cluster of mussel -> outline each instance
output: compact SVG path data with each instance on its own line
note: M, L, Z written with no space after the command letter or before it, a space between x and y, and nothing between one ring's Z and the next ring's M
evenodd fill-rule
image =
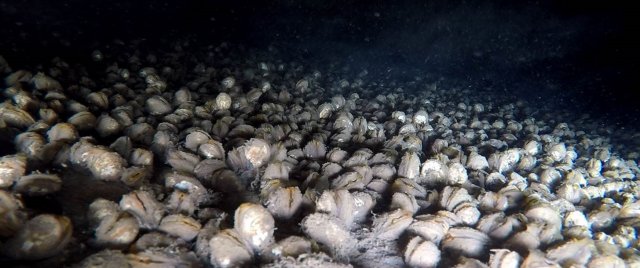
M172 52L143 57L138 51L109 59L97 50L92 56L105 71L97 77L55 58L48 70L34 73L24 70L12 71L2 59L0 71L7 73L0 111L1 139L14 144L0 160L0 261L28 265L74 265L80 267L230 267L262 265L268 267L520 267L626 267L640 264L637 233L640 222L638 163L618 157L607 139L589 134L591 130L553 120L553 116L534 118L526 104L497 99L487 100L464 88L441 89L422 80L398 81L372 77L365 71L353 76L335 66L327 66L327 72L309 71L299 63L239 56L225 44L195 56L178 44ZM59 203L59 209L30 205L32 199Z

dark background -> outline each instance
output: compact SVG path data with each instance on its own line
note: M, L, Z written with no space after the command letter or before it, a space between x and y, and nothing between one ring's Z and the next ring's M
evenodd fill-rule
M639 12L631 7L631 1L474 1L341 1L335 0L215 1L211 0L107 1L81 1L16 0L0 2L0 52L14 68L27 67L59 56L68 61L81 62L89 60L91 51L116 38L123 40L146 38L148 45L161 47L182 36L193 36L204 45L226 41L260 49L273 45L290 52L291 56L314 62L338 60L369 69L374 74L396 69L399 80L404 75L426 75L468 81L470 85L494 90L498 94L511 94L543 104L549 103L589 113L623 125L634 125L640 113L638 108L639 42L636 38L640 32L633 15Z

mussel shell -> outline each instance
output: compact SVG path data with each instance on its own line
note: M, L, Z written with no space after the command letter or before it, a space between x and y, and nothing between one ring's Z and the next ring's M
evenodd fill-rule
M71 240L72 232L72 226L71 221L68 217L46 214L41 214L31 219L11 238L2 246L2 252L13 259L26 260L38 260L53 256L61 252Z
M62 180L58 175L52 174L33 173L29 175L23 176L19 179L14 186L13 190L17 192L22 193L33 196L37 196L50 194L59 191L62 186Z

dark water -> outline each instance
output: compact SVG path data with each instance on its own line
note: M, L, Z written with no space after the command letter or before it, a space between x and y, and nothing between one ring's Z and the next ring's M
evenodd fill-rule
M210 0L166 1L63 1L23 0L0 2L0 52L14 68L29 66L35 68L57 56L71 62L89 62L91 50L104 48L115 39L123 40L144 39L140 49L158 50L168 47L172 39L190 36L202 45L216 45L224 41L266 51L269 46L288 52L279 56L303 60L311 66L336 61L349 63L356 73L366 68L372 75L385 75L399 80L420 76L428 79L439 78L467 83L471 87L497 94L508 94L545 106L572 109L576 114L584 112L607 121L627 126L634 126L640 113L637 103L640 43L636 37L639 29L632 16L634 11L628 1L340 1L283 0L271 1L216 1Z

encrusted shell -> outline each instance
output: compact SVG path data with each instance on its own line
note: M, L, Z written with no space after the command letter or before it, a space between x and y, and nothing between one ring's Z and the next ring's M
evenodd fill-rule
M161 203L159 203L151 193L147 191L134 191L123 196L119 204L121 209L130 213L135 216L142 228L151 229L155 229L159 225L164 213L164 208Z
M332 216L322 213L313 213L303 219L301 223L303 232L309 237L333 251L340 254L345 254L351 251L354 244L354 239L344 224L338 219Z
M290 236L284 239L283 239L272 245L269 250L266 257L270 259L277 259L290 256L295 257L305 254L311 253L312 249L311 241L305 238L298 236Z
M197 150L198 154L202 157L209 159L224 159L225 157L225 152L223 147L221 143L217 141L210 140L205 143L201 144L200 145Z
M212 237L209 243L210 251L210 262L217 267L240 267L249 265L253 260L253 253L249 246L245 243L238 233L238 232L232 229L226 229Z
M484 233L474 229L466 227L456 227L449 229L449 232L445 236L442 242L442 246L443 250L448 251L454 254L457 254L469 257L480 257L487 252L485 252L490 242L490 238Z
M25 260L38 260L54 256L62 251L71 240L72 232L72 226L71 221L68 217L46 214L41 214L31 219L11 238L2 245L2 252L6 255L14 259Z
M393 240L398 238L413 221L412 213L401 209L396 209L396 210L382 214L375 218L372 224L372 232L375 233L377 238L387 240Z
M7 125L23 129L28 127L35 123L35 121L31 115L27 112L12 105L7 103L0 104L0 117Z
M106 110L109 106L108 96L103 92L92 92L86 96L86 99L87 103L101 110Z
M232 101L230 96L226 93L223 92L218 95L215 100L215 108L221 110L228 110L231 106Z
M98 116L96 130L101 137L105 137L112 136L117 134L121 131L122 127L122 126L117 120L110 116L106 114L104 114L99 117Z
M186 241L190 241L194 239L197 235L199 231L202 227L200 223L194 219L190 217L179 214L173 214L164 217L160 223L157 229L174 236L181 238Z
M32 196L47 195L58 191L62 186L62 179L58 176L54 174L33 173L28 175L20 177L17 181L14 187L14 191Z
M261 139L251 139L244 145L245 149L244 151L246 159L255 167L260 167L265 164L270 156L270 145L265 141Z
M70 143L79 138L78 133L76 129L72 124L68 123L58 123L51 127L47 133L47 137L50 142L54 142L58 141Z
M481 170L485 169L489 167L489 162L487 162L487 158L475 152L471 152L471 153L467 159L467 167L473 170Z
M275 227L275 222L273 217L266 208L260 205L251 203L242 203L236 210L234 217L235 221L234 224L234 228L250 247L257 251L261 250L273 242L273 234Z
M73 145L70 150L70 162L79 167L88 169L92 174L92 175L98 179L110 181L121 179L120 178L124 171L125 160L118 154L110 151L103 147L94 145L85 140L80 140Z
M91 255L85 258L82 262L78 264L78 267L87 268L103 267L108 268L112 268L125 267L129 265L128 261L125 255L119 250L114 250L106 249Z
M196 131L189 133L185 138L185 147L190 150L194 152L196 152L201 145L206 143L207 142L211 139L210 135L205 132L201 130L196 130Z
M113 247L123 247L132 243L139 233L138 221L129 214L130 213L120 211L116 203L103 199L97 199L90 204L87 217L92 225L95 226L95 238L94 243L100 246Z
M351 227L354 220L355 213L354 212L355 201L352 195L347 190L343 189L342 190L324 191L320 197L316 201L316 211L326 213L336 217L341 220L344 225L348 228Z
M97 121L97 118L91 113L87 111L81 111L68 118L67 122L75 126L77 130L82 131L93 129L96 125Z
M322 141L316 140L312 140L304 147L303 151L305 155L306 156L313 159L319 159L324 158L327 152L326 150L326 146L324 145Z
M410 233L418 235L423 238L436 244L440 244L445 235L448 231L450 227L449 223L446 220L439 216L433 215L421 215L416 217L416 220L410 224L407 230Z
M419 182L421 183L425 183L429 185L433 185L445 183L449 175L448 167L441 162L433 159L429 159L424 162L421 169L420 174L421 178ZM460 176L460 174L457 175Z
M149 98L145 101L145 106L148 113L152 115L157 116L169 114L172 110L171 104L165 99L162 97L157 95Z
M490 268L516 268L520 267L520 263L522 260L522 258L517 252L506 249L491 249L491 253L490 258L488 263Z
M289 219L293 217L298 211L302 204L303 198L299 188L297 187L287 187L285 188L280 188L274 191L269 193L266 203L267 210L276 218L281 219Z
M22 209L22 202L9 192L0 189L0 215L3 215L0 218L0 236L5 237L14 235L24 224L27 220L27 215Z
M586 266L594 251L596 250L592 240L590 239L583 239L579 240L574 240L568 241L547 251L546 257L551 260L556 262L562 265L573 265Z
M416 153L411 153L407 152L403 157L398 168L397 174L399 176L411 179L415 178L422 174L420 172L420 160Z
M430 241L423 239L419 237L415 237L410 240L405 249L404 256L405 263L411 267L436 267L441 259L441 253L436 244Z
M27 162L27 158L23 155L8 155L0 157L0 189L5 188L12 186L15 181L19 178L25 174L26 170Z

